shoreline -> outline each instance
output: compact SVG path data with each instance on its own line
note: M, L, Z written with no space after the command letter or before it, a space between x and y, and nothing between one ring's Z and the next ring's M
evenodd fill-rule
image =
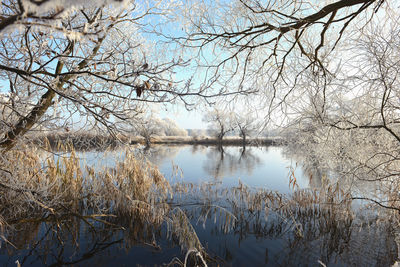
M64 145L71 144L76 150L86 150L118 147L122 145L134 145L139 144L146 145L145 138L137 136L128 137L126 136L119 136L116 138L112 136L105 136L86 133L84 134L49 134L37 137L32 140L34 144L42 145L48 141L49 145L53 148L57 148L60 144ZM276 146L283 145L285 142L283 138L277 137L253 138L246 138L246 142L244 143L242 138L230 136L221 140L213 137L205 136L198 137L186 136L158 136L151 138L150 146L155 145L194 145L217 146Z

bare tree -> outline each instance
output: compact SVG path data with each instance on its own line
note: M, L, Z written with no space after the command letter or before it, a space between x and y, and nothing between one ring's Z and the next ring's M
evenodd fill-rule
M188 134L187 130L184 129L179 126L176 121L173 120L169 118L163 118L161 121L161 125L163 133L163 135L168 136L188 136Z
M125 128L124 122L142 112L149 103L169 103L179 99L189 106L189 98L197 95L206 96L203 91L193 91L190 86L190 80L186 82L177 81L174 77L174 67L186 65L181 58L166 54L164 47L156 45L154 41L145 38L143 34L150 25L151 19L163 20L165 15L173 9L173 2L156 1L145 4L129 1L119 4L115 1L56 1L52 0L32 1L7 0L1 2L0 45L0 80L6 85L3 89L8 98L2 104L8 111L7 116L2 118L0 146L6 149L12 148L17 140L30 131L44 127L49 130L60 129L68 131L72 128L96 128L114 135Z
M221 143L226 134L234 130L233 121L233 114L230 112L224 111L217 108L214 108L207 113L206 113L203 119L203 121L208 123L210 131L215 132L215 135L219 142Z
M163 130L161 125L161 121L156 115L154 111L150 111L152 112L147 112L138 116L136 116L129 121L132 128L130 131L132 135L133 134L143 137L146 145L146 147L150 147L151 145L152 138L154 138L154 136L161 135L161 134Z
M151 145L151 139L159 134L161 130L159 125L154 120L151 120L147 121L142 121L141 123L137 123L136 126L136 131L135 131L139 136L143 137L145 141L146 147L150 147Z
M73 1L63 0L59 1L53 0L21 0L19 1L7 0L2 2L0 32L8 30L13 30L18 27L23 26L33 26L43 28L48 28L55 30L63 31L64 30L63 26L57 25L57 21L63 16L71 10L78 7L103 5L107 3L107 0L93 1L94 0L81 1L71 0ZM113 2L121 2L120 0L116 0Z
M237 110L234 114L234 123L238 132L239 132L239 135L242 139L243 146L247 145L247 137L251 136L254 133L261 128L260 124L258 123L257 122L257 116L255 112L248 111L248 112L242 111L244 112L237 112Z
M277 109L287 105L287 97L296 93L300 77L305 72L309 71L319 76L321 81L320 90L323 91L325 85L334 74L337 64L330 64L333 58L337 57L337 48L341 46L343 42L353 35L358 34L358 30L368 23L390 1L374 0L348 0L326 1L290 1L237 0L233 1L189 1L190 9L186 5L177 18L181 21L183 16L185 23L184 34L180 37L164 34L169 39L178 43L183 47L196 52L198 70L203 73L201 86L210 87L222 95L228 95L234 93L244 94L246 98L254 94L259 95L255 100L264 102L270 114Z
M301 153L311 161L318 161L318 165L327 170L332 170L340 176L341 182L353 187L363 183L363 187L368 188L352 197L359 199L366 199L386 208L398 209L400 200L398 194L400 171L400 156L399 152L400 136L400 108L399 104L400 88L398 77L400 70L399 58L400 54L400 28L398 12L388 12L385 17L371 22L370 26L365 28L359 39L349 40L349 47L346 52L352 56L338 65L335 77L327 85L324 94L318 89L318 80L310 72L301 89L303 93L301 97L296 97L296 119L291 122L291 143L299 145ZM369 189L374 185L375 190Z
M150 147L152 138L159 136L187 136L187 131L179 126L176 122L171 119L167 118L162 119L158 117L157 111L153 110L140 115L136 116L131 120L129 121L131 129L127 130L132 134L135 134L144 138L145 140L146 146Z
M398 145L400 141L400 117L398 101L400 84L397 77L400 72L400 65L398 59L400 55L400 38L398 37L400 32L399 14L388 12L383 26L381 20L373 22L369 28L365 29L361 37L350 41L349 48L346 53L353 56L338 66L334 77L326 86L324 92L319 91L319 79L309 72L305 80L306 84L302 85L303 96L295 98L298 102L297 109L298 119L315 129L320 125L342 131L350 131L381 132Z
M396 141L400 145L400 108L399 106L400 84L397 77L400 72L400 65L398 59L400 55L400 39L398 35L400 32L400 26L397 21L389 31L377 25L374 28L371 32L365 34L356 44L354 48L360 55L353 60L357 63L352 65L354 75L347 75L343 74L341 77L343 81L342 85L344 88L358 88L358 93L353 89L353 93L351 98L344 99L337 98L336 105L340 111L327 118L325 122L328 125L342 130L361 129L374 131L381 130L386 133L388 137ZM344 71L349 68L345 65Z

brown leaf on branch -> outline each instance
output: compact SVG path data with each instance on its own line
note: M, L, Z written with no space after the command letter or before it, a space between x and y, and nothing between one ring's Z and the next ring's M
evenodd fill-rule
M151 88L151 84L147 81L145 81L144 84L146 89L150 89Z

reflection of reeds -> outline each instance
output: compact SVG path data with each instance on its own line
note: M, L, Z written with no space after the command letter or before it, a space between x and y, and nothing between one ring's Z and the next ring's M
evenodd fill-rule
M347 261L351 265L354 261L367 259L367 256L361 254L354 255L353 250L361 250L365 252L375 249L387 251L389 256L393 257L393 237L389 233L393 219L387 216L390 210L383 210L381 214L366 224L361 214L351 208L352 198L336 184L326 185L318 190L296 190L290 195L285 195L267 190L250 188L242 184L233 188L222 188L215 184L206 184L199 186L188 184L180 184L175 186L180 193L179 206L184 208L194 218L203 218L214 223L206 227L214 227L211 231L213 235L224 236L227 232L237 236L239 243L250 237L255 237L261 239L284 239L287 244L288 256L279 264L285 266L296 265L300 262L309 263L308 256L317 254L323 262L328 263L339 255L347 255L341 259L342 263ZM381 235L383 239L379 239L385 246L373 241L376 235ZM368 259L376 260L372 254ZM386 258L389 263L393 258ZM185 196L198 196L196 198Z
M203 258L208 260L193 222L214 223L213 235L232 233L239 236L239 242L251 235L257 238L280 238L288 235L289 248L294 250L306 248L308 243L318 239L324 254L323 262L329 262L329 255L342 253L350 242L352 231L354 227L354 213L351 207L352 197L337 185L324 185L320 190L294 190L289 196L263 189L252 189L241 183L237 187L229 188L220 187L216 184L198 184L179 183L172 186L151 163L136 157L128 149L120 162L112 168L96 169L83 165L71 147L69 156L49 157L44 161L33 147L8 152L0 158L0 210L0 229L4 235L0 235L0 241L22 249L29 241L31 249L46 254L50 246L55 246L61 250L68 245L65 241L71 242L70 246L79 247L79 241L82 228L88 229L93 246L87 249L87 255L93 255L115 244L123 244L127 249L136 244L146 245L153 249L160 249L157 239L168 236L172 242L188 252L182 264L189 260L201 262ZM37 240L39 228L45 224L45 231L41 240ZM63 264L73 264L63 259L56 259ZM164 234L162 229L166 224L168 232Z
M242 224L253 225L254 229L261 232L254 232L256 235L263 236L268 233L277 232L269 228L275 224L282 231L290 229L298 236L304 236L310 228L315 231L317 227L319 232L325 232L341 224L347 225L353 218L353 212L351 209L351 198L337 187L330 186L321 191L315 190L296 190L290 196L267 190L261 189L252 189L241 183L236 187L228 189L219 187L212 184L205 184L198 186L191 184L181 184L176 184L174 188L175 196L178 191L181 194L179 206L185 206L185 201L189 202L192 207L197 205L198 209L191 209L196 211L196 216L204 220L218 217L221 224L221 231L226 232L230 230L235 229ZM184 195L197 196L197 200L192 197L186 197ZM308 225L313 222L312 226Z

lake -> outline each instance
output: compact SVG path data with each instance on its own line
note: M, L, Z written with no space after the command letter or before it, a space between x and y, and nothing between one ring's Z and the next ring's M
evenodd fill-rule
M4 237L0 250L0 266L16 266L16 260L24 266L153 266L158 265L181 266L188 254L181 244L198 240L207 255L206 260L209 266L324 266L391 266L398 258L399 230L391 219L384 220L372 209L366 209L359 203L341 202L341 193L329 189L329 194L319 190L324 184L329 171L307 166L297 157L291 157L284 147L238 147L188 146L158 146L148 149L136 148L137 157L143 156L156 165L174 188L174 196L169 203L168 211L173 218L183 218L180 225L165 221L156 226L124 215L111 218L105 223L100 220L89 223L83 222L85 214L54 220L28 220L16 223ZM110 152L87 152L78 154L82 163L98 168L114 168L124 156L124 149ZM185 232L193 241L182 240L174 227ZM199 258L191 257L187 262L201 262ZM184 225L186 218L190 222L189 226Z
M263 188L284 193L289 193L293 190L289 186L289 171L296 163L282 154L282 148L278 147L247 147L244 151L242 147L233 146L229 147L224 147L222 152L218 147L210 146L195 146L188 145L184 146L156 146L144 151L139 149L139 152L156 165L168 180L173 183L183 181L189 183L219 183L226 187L237 186L239 180L243 183L251 187ZM102 166L115 166L115 162L124 155L124 150L111 153L87 152L79 157L84 158L86 163L90 165L98 168ZM306 188L310 185L307 177L303 175L302 170L299 166L295 171L298 185L302 188Z

